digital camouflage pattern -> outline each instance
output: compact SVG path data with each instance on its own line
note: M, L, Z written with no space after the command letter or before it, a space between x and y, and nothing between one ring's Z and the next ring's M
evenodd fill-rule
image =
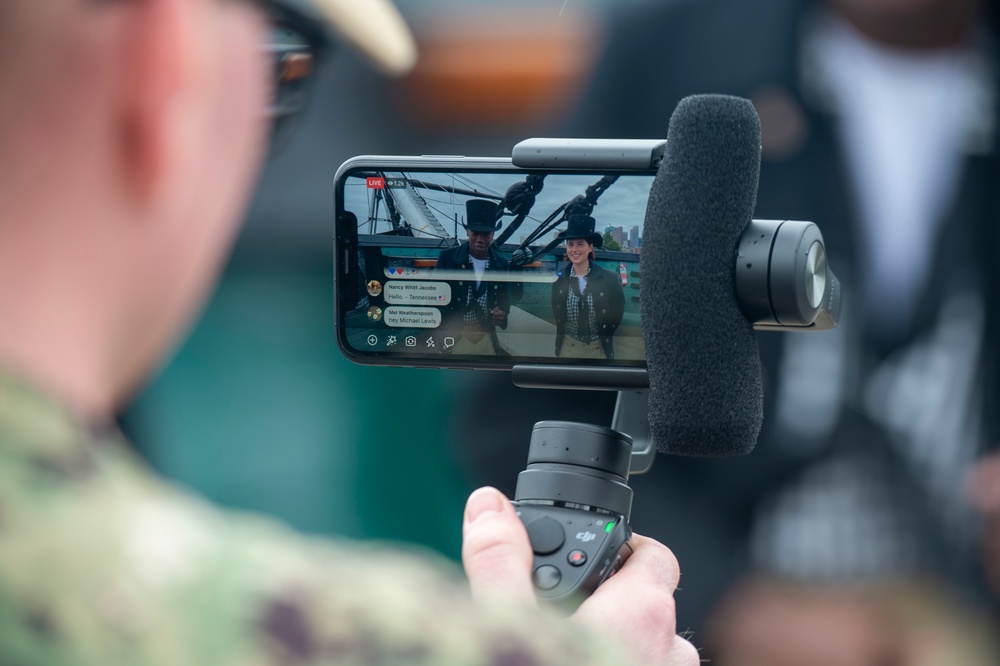
M130 451L116 431L92 432L55 402L0 370L0 664L7 666L196 666L431 664L533 665L622 663L622 655L568 621L519 608L472 606L465 583L450 564L427 556L373 548L356 542L308 539L264 518L225 513L153 476Z

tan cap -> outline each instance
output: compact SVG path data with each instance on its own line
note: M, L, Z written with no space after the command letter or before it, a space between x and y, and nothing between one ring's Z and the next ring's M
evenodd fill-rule
M307 4L324 19L334 31L372 60L383 71L390 74L402 74L410 70L416 62L417 55L414 40L404 20L390 0L297 0L291 4Z

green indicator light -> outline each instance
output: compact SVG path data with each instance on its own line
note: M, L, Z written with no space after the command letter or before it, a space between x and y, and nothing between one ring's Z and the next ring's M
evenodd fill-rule
M606 533L610 533L613 529L614 527L614 523L612 522L608 522L605 529Z

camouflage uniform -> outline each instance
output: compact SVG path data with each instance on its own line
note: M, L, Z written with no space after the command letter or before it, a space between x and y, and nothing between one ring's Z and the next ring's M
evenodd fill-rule
M117 432L86 429L63 407L0 370L0 663L9 666L131 665L238 666L345 664L485 664L620 664L622 655L572 623L520 608L472 607L465 584L449 562L359 544L306 538L262 517L226 514L156 478L131 454Z

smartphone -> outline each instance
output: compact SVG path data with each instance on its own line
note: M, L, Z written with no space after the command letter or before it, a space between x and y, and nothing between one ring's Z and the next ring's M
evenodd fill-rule
M470 368L508 368L522 364L628 368L645 368L640 309L643 222L655 168L581 168L577 166L518 166L509 158L363 156L342 164L335 178L335 310L337 341L344 354L355 362L380 365Z

